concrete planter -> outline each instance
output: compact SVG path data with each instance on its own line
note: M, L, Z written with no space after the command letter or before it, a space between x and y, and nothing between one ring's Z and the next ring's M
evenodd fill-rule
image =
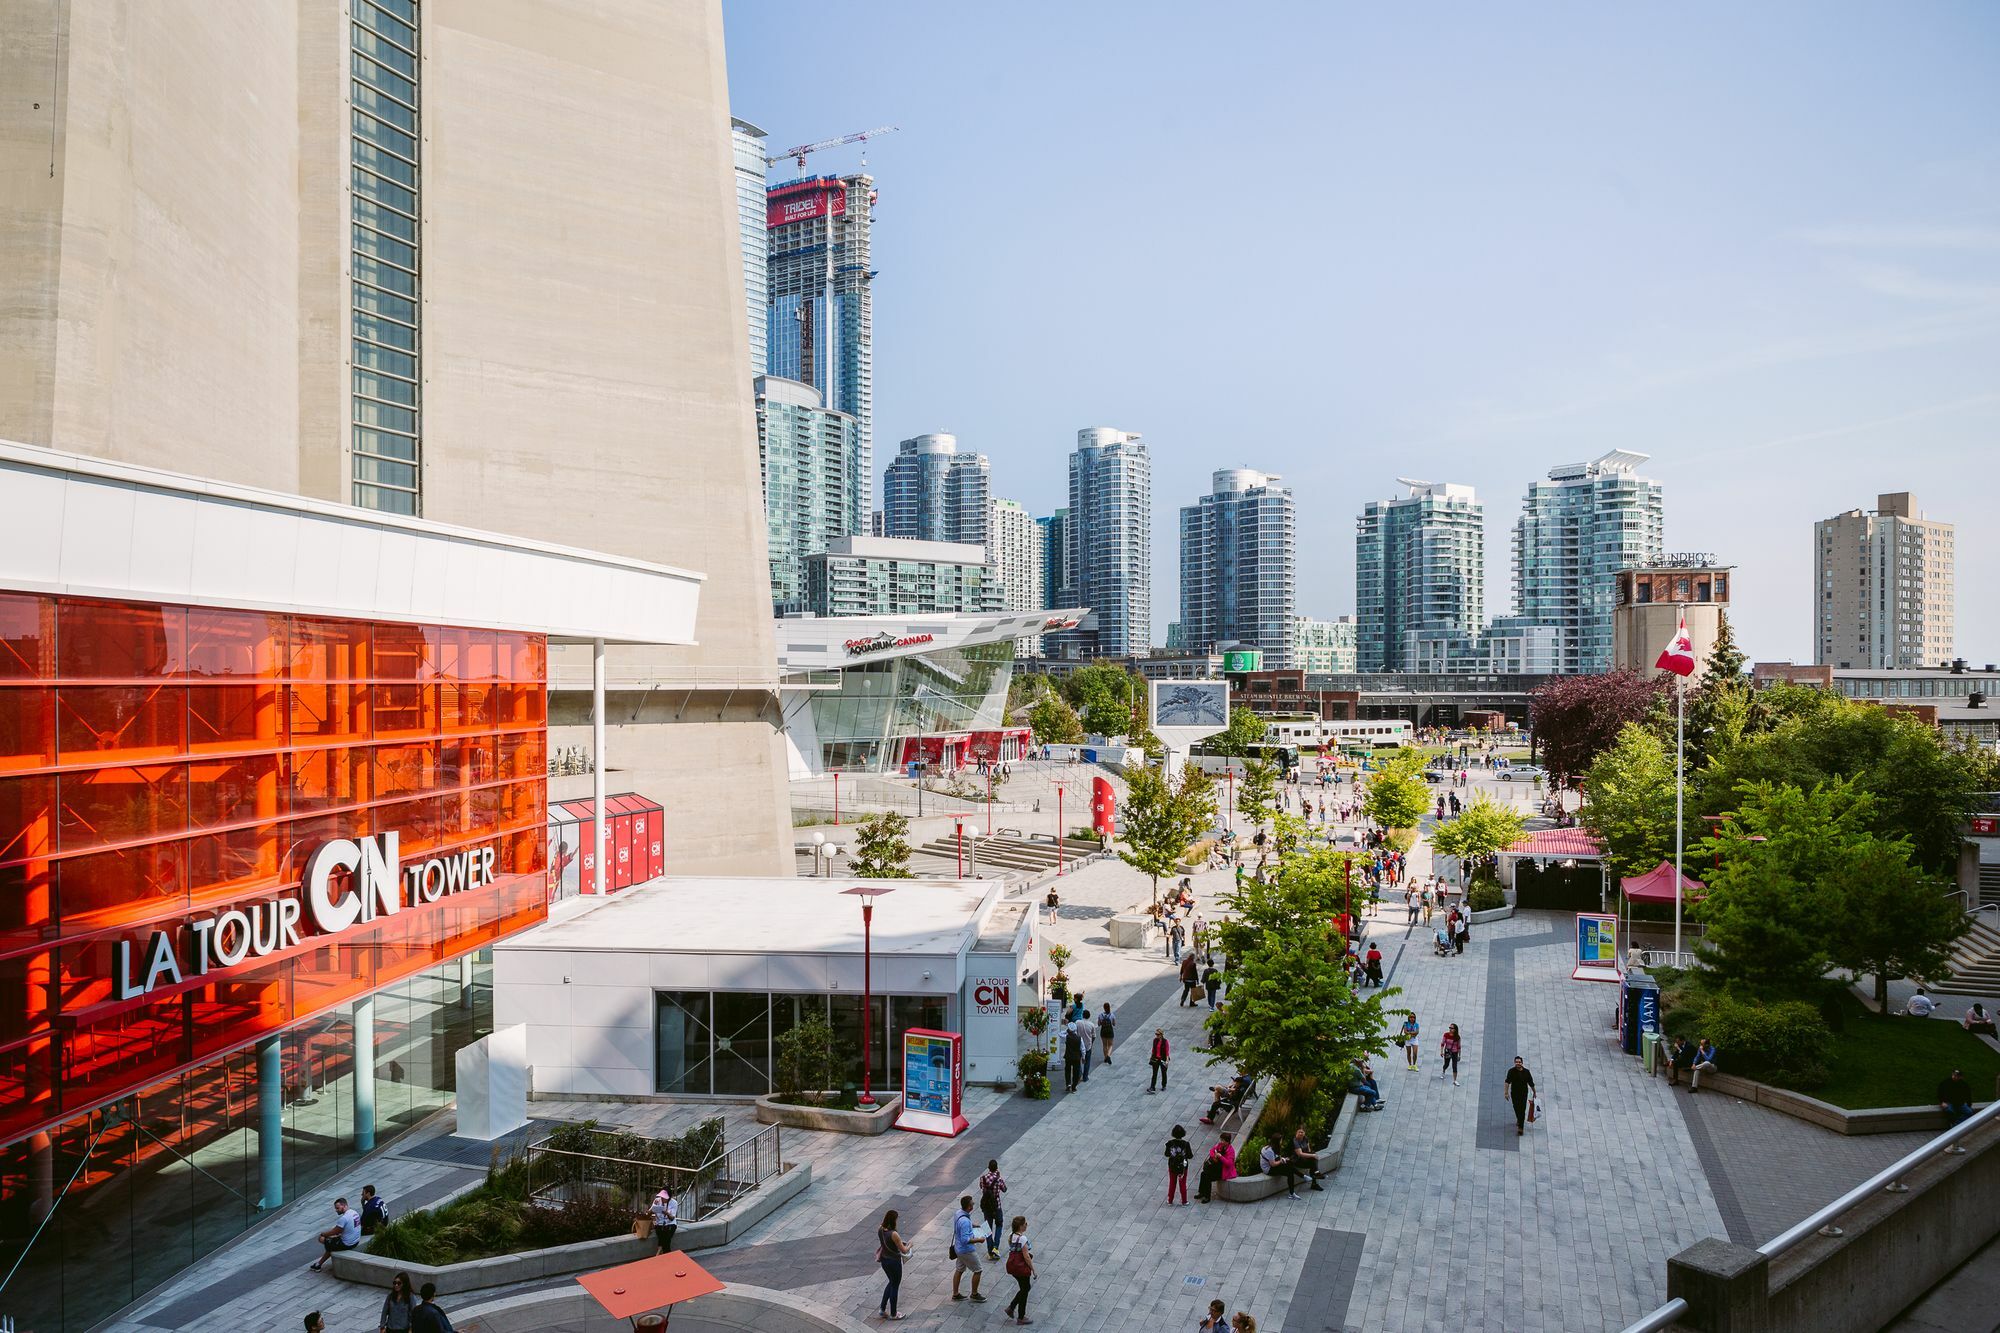
M1852 1136L1917 1131L1935 1134L1949 1127L1949 1116L1936 1105L1849 1110L1795 1091L1728 1074L1712 1073L1703 1074L1701 1094L1719 1093L1775 1110L1844 1135ZM1976 1110L1987 1103L1974 1103ZM1673 1088L1676 1095L1686 1095Z
M1498 908L1477 911L1470 913L1470 921L1474 925L1511 918L1514 914L1515 908L1512 903Z
M1329 1142L1319 1155L1322 1176L1337 1173L1343 1162L1348 1140L1359 1113L1357 1101L1350 1092L1343 1097ZM1265 1175L1260 1172L1217 1183L1215 1192L1220 1201L1235 1203L1254 1202L1281 1194L1284 1188L1283 1178Z
M758 1122L802 1129L867 1136L880 1135L892 1127L902 1103L901 1094L884 1094L873 1111L861 1109L847 1110L821 1106L793 1105L765 1097L756 1099L755 1112Z
M453 1264L433 1266L375 1257L362 1248L335 1253L331 1267L335 1276L345 1281L387 1289L397 1273L407 1273L416 1288L433 1281L441 1296L592 1271L649 1256L655 1252L654 1240L625 1235ZM677 1228L675 1249L695 1252L731 1243L811 1184L811 1164L787 1164L781 1174L767 1181L742 1202L713 1217Z

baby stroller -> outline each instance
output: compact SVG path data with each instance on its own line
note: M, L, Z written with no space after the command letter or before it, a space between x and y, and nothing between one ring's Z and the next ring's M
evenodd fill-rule
M1440 928L1435 933L1433 943L1435 955L1441 957L1448 956L1451 952L1448 938L1444 929Z

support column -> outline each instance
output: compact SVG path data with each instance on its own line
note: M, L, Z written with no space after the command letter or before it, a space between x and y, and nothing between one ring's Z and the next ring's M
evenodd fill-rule
M29 1223L36 1226L52 1211L54 1204L54 1175L53 1148L51 1136L45 1131L31 1135L28 1140L29 1156L29 1194L30 1200Z
M594 880L591 892L601 895L607 892L606 840L606 799L607 767L605 761L606 728L605 713L606 658L604 641L596 638L593 643L592 727Z
M374 996L359 997L353 1004L352 1030L353 1034L353 1105L354 1145L357 1152L373 1151L376 1142L374 1032Z
M467 953L458 960L460 993L459 1004L463 1010L470 1011L473 1007L475 979L475 953Z
M1769 1260L1758 1251L1717 1239L1705 1239L1669 1259L1667 1269L1667 1296L1686 1300L1690 1308L1677 1322L1677 1326L1706 1333L1760 1333L1768 1327L1768 1296Z
M256 1049L258 1073L257 1095L260 1190L259 1208L268 1211L277 1209L284 1204L283 1133L284 1096L282 1065L282 1034L273 1034L259 1042Z

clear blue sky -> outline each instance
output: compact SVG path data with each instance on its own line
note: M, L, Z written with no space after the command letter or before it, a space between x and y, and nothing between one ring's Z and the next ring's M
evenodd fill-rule
M1178 616L1177 509L1205 491L1211 469L1244 464L1283 474L1300 502L1300 610L1320 616L1352 612L1354 515L1403 475L1474 484L1487 509L1488 616L1511 611L1511 528L1528 481L1615 447L1645 452L1665 489L1668 549L1712 551L1738 566L1736 625L1753 657L1810 660L1811 523L1892 490L1914 490L1928 515L1958 524L1958 652L2000 661L2000 206L2000 4L1605 5L847 4L725 0L733 111L767 129L776 148L891 123L901 130L866 147L880 193L875 236L876 460L919 431L948 430L992 459L995 492L1043 514L1066 501L1066 455L1082 425L1141 431L1154 454L1156 629ZM852 147L808 159L819 172L857 169Z

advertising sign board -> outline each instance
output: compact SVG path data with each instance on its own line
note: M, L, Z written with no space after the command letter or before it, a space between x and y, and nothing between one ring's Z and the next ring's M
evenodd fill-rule
M969 1126L961 1113L962 1069L962 1036L958 1033L914 1028L904 1031L903 1105L896 1122L896 1128L954 1138Z
M845 189L837 183L815 183L785 192L772 191L767 199L767 227L773 228L789 223L804 221L826 216L844 216L847 202Z
M1578 913L1576 917L1576 964L1571 978L1617 982L1621 980L1617 948L1618 917L1614 914Z
M1224 652L1222 656L1222 668L1226 673L1253 672L1261 670L1262 651L1257 649L1232 649Z

